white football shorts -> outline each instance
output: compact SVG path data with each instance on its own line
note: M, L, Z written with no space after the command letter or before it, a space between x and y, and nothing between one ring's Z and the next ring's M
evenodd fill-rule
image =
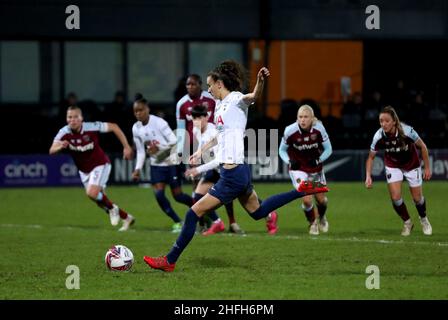
M81 171L79 171L80 178L86 189L89 185L93 185L100 186L104 189L106 186L111 170L111 165L112 164L109 163L95 167L92 171L87 174Z
M394 168L388 167L386 165L385 170L386 178L388 183L398 182L399 181L403 181L404 177L407 180L410 187L418 187L422 185L422 176L421 167L416 168L409 171L406 171L402 169L398 168Z

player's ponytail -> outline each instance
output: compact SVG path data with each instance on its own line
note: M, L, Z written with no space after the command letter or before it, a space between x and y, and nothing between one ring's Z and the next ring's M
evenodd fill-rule
M208 74L214 81L221 80L226 88L230 91L242 91L245 85L247 77L247 71L238 63L234 61L230 60L226 60L220 64Z

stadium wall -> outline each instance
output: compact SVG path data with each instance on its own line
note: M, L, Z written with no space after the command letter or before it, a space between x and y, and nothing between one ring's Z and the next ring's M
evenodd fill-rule
M68 186L76 186L81 184L76 167L71 158L67 155L50 156L46 155L1 155L0 160L0 188L23 187ZM365 175L365 163L367 156L367 152L356 150L336 150L325 165L325 172L327 181L364 181ZM280 158L274 157L274 161L268 165L252 164L253 182L273 182L290 181L287 165L282 162ZM114 154L110 156L112 163L112 169L109 180L109 184L133 184L131 177L135 162L122 159L122 154ZM435 149L430 151L430 163L433 174L432 180L448 180L448 149ZM382 157L378 156L374 162L372 175L375 180L384 180L384 163ZM147 160L143 169L142 179L141 183L150 183L150 170L149 161ZM269 172L271 168L274 174L263 175L259 173L263 170ZM262 162L266 159L262 159L258 163Z

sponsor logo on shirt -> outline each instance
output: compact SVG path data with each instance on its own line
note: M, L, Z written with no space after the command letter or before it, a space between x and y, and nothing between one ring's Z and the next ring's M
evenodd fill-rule
M406 144L403 148L397 147L385 148L385 152L392 153L394 153L405 152L409 150L409 146L407 145Z
M318 148L318 143L316 142L317 143L309 144L299 145L293 144L294 148L295 148L300 151L305 150L309 150L313 149Z
M79 152L83 152L91 150L95 149L94 148L94 142L92 142L88 144L83 146L74 146L71 144L69 145L69 149L73 151Z

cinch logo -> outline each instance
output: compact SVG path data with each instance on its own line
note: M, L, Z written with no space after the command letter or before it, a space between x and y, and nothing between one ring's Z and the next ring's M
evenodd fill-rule
M71 177L76 176L78 175L78 171L77 167L73 164L69 163L65 163L61 166L60 170L60 174L64 177Z
M5 167L4 172L6 177L11 178L28 178L47 177L47 166L39 162L30 164L10 164Z

